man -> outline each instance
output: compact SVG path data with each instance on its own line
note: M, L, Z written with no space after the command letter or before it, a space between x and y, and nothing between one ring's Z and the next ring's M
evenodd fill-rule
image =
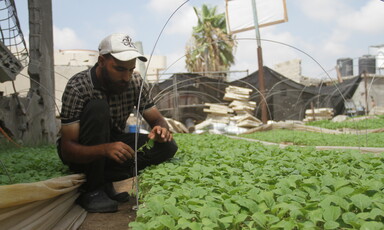
M129 198L128 192L118 193L114 190L112 182L135 176L135 154L134 150L136 133L124 133L128 117L139 104L139 111L152 129L149 134L138 134L137 148L145 144L150 139L154 140L154 147L137 153L137 166L139 171L149 165L161 163L173 157L177 150L177 146L165 120L156 107L149 95L148 87L138 73L134 72L137 59L146 63L147 59L135 48L130 37L124 34L112 34L102 40L99 46L99 53L98 62L90 69L74 75L67 83L62 99L61 122L61 136L58 142L58 153L63 162L69 166L72 171L86 174L86 182L82 187L82 193L77 201L83 208L90 212L113 212L117 211L118 202L126 202Z

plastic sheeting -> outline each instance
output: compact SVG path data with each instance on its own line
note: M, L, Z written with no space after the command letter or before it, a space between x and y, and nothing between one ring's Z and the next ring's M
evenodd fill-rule
M40 229L77 229L85 219L87 212L74 202L79 195L77 189L85 180L84 174L74 174L71 175L38 182L0 186L0 225L2 229Z
M231 33L236 33L248 30L254 29L254 20L252 2L254 0L226 0L227 4L227 9L228 27ZM261 27L284 22L288 20L286 11L285 0L256 0L257 11L258 21L259 27Z

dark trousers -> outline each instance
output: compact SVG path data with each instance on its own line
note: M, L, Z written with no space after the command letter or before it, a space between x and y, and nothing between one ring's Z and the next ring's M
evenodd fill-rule
M79 142L80 144L89 146L112 142L120 141L125 143L135 150L135 133L122 133L111 130L111 121L109 113L109 106L105 100L92 100L85 106L80 119L80 129ZM102 158L86 164L81 164L65 162L74 173L84 173L87 180L83 187L85 191L91 191L102 186L107 182L120 181L135 176L135 160L131 159L122 164L116 162L108 158ZM153 148L137 153L137 169L140 170L150 165L155 165L163 162L173 157L178 148L174 140L173 141L164 143L155 143ZM148 141L147 134L138 134L137 149ZM60 149L60 145L58 145L58 152L61 158Z

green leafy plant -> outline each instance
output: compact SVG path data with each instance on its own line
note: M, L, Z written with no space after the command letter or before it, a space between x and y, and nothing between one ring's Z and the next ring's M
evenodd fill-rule
M346 121L340 122L334 122L330 120L323 120L307 122L306 124L310 126L315 126L330 129L341 129L345 128L361 130L368 129L373 129L384 128L384 115L379 115L381 116L375 116L375 118L371 119L355 120L359 118L360 117L355 117L347 119Z
M144 152L145 150L149 150L149 149L153 148L154 144L154 140L152 139L150 139L136 151L141 152L145 153Z
M56 150L56 146L50 145L51 146L28 147L22 147L20 148L9 145L4 145L0 147L0 159L2 163L0 166L0 185L19 183L26 183L40 181L70 174L68 167L64 165L59 158Z
M384 155L363 154L353 151L318 151L310 147L302 148L293 146L283 149L215 135L195 135L175 134L179 149L176 158L166 163L146 168L140 176L140 197L141 203L136 220L128 225L133 229L384 229Z
M269 130L271 131L258 132L247 134L239 135L243 137L251 138L264 141L276 143L285 143L297 145L318 146L345 146L368 147L384 147L383 141L384 133L371 133L363 135L345 134L335 134L319 133L302 131L282 130Z

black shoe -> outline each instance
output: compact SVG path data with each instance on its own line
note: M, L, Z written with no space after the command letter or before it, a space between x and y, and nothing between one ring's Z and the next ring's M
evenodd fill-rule
M119 193L115 190L113 185L112 182L107 182L105 186L105 191L106 193L109 197L111 199L122 203L125 202L129 201L129 196L128 192L123 192Z
M118 203L115 201L109 198L105 192L104 189L100 188L91 192L87 192L80 195L76 202L87 211L89 212L96 213L105 213L116 212L118 209Z

